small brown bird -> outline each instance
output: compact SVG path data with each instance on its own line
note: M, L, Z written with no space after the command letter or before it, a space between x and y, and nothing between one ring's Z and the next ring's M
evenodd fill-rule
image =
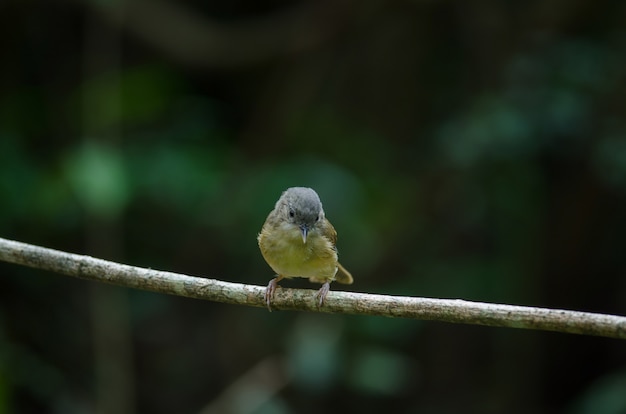
M326 219L319 196L312 188L292 187L285 190L266 220L258 237L259 246L264 259L278 275L268 283L264 298L271 312L271 302L278 282L284 278L300 277L309 278L310 282L323 283L317 295L319 307L323 304L331 283L334 279L343 284L351 284L353 279L350 273L339 264L336 246L337 234L331 223Z

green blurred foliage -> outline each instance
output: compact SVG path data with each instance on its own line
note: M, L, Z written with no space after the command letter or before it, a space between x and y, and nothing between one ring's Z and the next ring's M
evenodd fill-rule
M522 304L626 314L626 241L626 36L621 19L626 9L620 2L564 2L393 2L292 4L255 2L211 4L169 2L170 12L155 5L127 6L120 20L110 13L126 3L51 4L10 2L0 7L0 23L10 35L2 38L0 78L0 236L137 265L226 280L264 285L273 276L256 247L256 234L283 189L296 184L316 188L337 231L341 261L355 276L355 285L334 289ZM624 413L623 375L626 359L622 343L604 339L378 318L280 313L194 301L136 291L113 290L57 275L0 263L0 412L88 413L102 410L101 392L138 413L200 412L214 401L226 401L234 413L402 412L532 413ZM286 361L286 370L248 381L246 373L260 361L276 357ZM104 364L132 387L125 394L101 373ZM282 378L287 385L269 394L265 385ZM283 281L284 287L316 287L303 280Z
M73 189L83 208L93 215L98 216L104 216L116 218L126 206L130 195L127 175L124 169L124 164L119 153L115 150L92 142L86 142L83 147L77 149L76 153L69 155L64 169L67 181Z
M626 396L623 391L626 389L626 376L623 372L619 372L608 377L599 378L579 399L573 406L572 413L581 414L617 414L626 412Z

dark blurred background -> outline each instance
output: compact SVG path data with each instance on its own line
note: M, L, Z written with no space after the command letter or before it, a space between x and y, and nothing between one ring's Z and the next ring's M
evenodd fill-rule
M0 10L0 237L147 267L264 286L273 275L257 250L256 235L283 189L296 185L315 187L338 233L341 262L355 275L354 291L472 300L626 314L626 2L616 1L282 1L184 2L168 0L100 1L3 1ZM0 262L0 413L221 413L250 414L382 412L411 413L529 413L626 414L626 343L617 340L541 332L365 317L274 312L126 290ZM319 288L301 279L282 286Z

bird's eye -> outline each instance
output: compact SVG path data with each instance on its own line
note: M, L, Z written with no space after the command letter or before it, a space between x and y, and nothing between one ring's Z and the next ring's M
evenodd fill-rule
M319 221L319 217L320 218L318 215L315 219L316 222Z
M293 218L295 215L295 213L293 209L290 209L289 212L289 216Z

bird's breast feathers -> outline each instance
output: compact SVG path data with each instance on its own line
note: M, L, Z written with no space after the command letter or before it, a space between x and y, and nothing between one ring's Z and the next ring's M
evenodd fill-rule
M324 280L332 280L337 270L337 253L332 242L316 229L311 229L305 243L303 243L300 228L290 223L282 223L269 231L264 228L259 235L258 239L261 252L268 263L276 273L286 277L303 277Z

